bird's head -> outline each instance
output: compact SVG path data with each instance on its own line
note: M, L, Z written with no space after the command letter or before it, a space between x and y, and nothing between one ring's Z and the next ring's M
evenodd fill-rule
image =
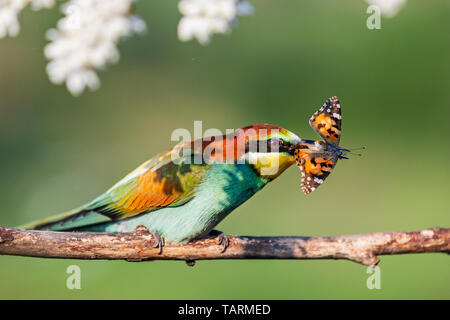
M256 172L262 177L270 180L274 179L295 162L295 146L299 144L302 140L295 134L285 129L278 126L267 124L256 124L241 129L237 131L238 140L245 141L244 145L245 149L238 159L252 165Z
M255 124L225 135L200 138L189 142L180 144L174 148L172 153L176 155L183 153L185 156L191 154L199 157L199 163L212 163L219 164L224 163L233 164L246 164L251 165L256 172L262 177L271 180L275 178L295 162L295 151L294 147L303 141L298 136L287 130L278 126L267 124ZM182 151L184 149L190 150L188 152ZM194 163L197 159L193 159Z

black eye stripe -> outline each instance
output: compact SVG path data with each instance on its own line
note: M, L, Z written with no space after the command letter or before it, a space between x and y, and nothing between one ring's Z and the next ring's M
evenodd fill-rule
M246 145L246 152L252 151L253 152L290 152L291 150L291 144L281 139L275 138L271 138L273 139L267 139L266 141L262 141L255 143L249 144L248 142ZM250 144L252 148L252 150L250 150L250 149Z
M286 152L290 150L290 144L281 139L275 138L271 139L268 139L267 142L267 149L268 151L281 152Z

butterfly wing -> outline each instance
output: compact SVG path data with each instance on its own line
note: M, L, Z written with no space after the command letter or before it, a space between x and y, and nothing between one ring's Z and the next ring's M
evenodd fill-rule
M341 109L339 99L335 96L326 100L323 106L310 118L309 122L311 126L328 144L339 145L340 138L341 132Z
M336 164L338 157L334 154L330 152L320 153L313 152L306 150L297 150L295 156L298 167L300 168L302 177L301 184L302 191L306 194L308 194L317 189L329 175Z

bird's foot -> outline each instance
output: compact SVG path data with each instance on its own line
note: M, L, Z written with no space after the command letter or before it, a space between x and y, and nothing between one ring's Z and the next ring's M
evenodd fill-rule
M224 253L228 247L230 242L229 239L229 238L226 234L222 233L219 236L218 240L218 244L221 245L222 245L222 249L221 253Z
M218 245L221 245L222 247L221 253L224 253L228 247L230 243L229 238L226 234L220 231L216 230L212 230L210 233L210 235L218 237Z
M150 232L145 226L141 225L140 225L135 228L134 232L139 235L143 235L148 234L152 235L152 237L155 241L155 243L153 246L153 248L157 248L159 249L158 254L161 254L162 252L162 247L166 246L165 245L165 239L157 232Z
M155 243L153 246L154 248L158 248L158 254L160 254L162 253L162 249L165 245L165 241L164 237L163 237L157 232L152 232L151 234L154 238L155 239Z

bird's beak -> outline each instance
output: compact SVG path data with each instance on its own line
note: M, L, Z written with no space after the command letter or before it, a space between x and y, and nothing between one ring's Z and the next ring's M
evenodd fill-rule
M288 153L295 157L295 151L299 149L309 149L309 141L302 141L294 145L290 146Z
M289 154L293 156L295 155L295 151L297 148L296 146L298 145L293 145L295 146L290 146L288 152Z

